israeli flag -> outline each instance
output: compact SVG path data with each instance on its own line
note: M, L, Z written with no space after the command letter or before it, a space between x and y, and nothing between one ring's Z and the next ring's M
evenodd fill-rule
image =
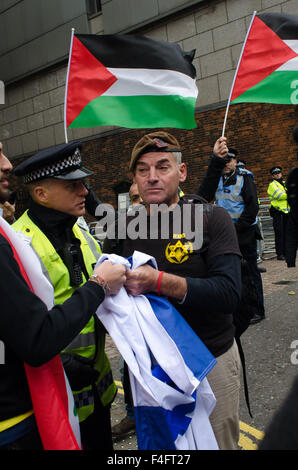
M216 360L183 318L165 298L153 295L130 296L123 287L116 296L107 296L96 312L110 335L128 366L134 405L138 446L140 450L174 450L219 449L208 417L215 406L215 398L206 378L207 374L216 365ZM157 267L154 258L139 252L134 252L131 262L119 256L103 254L97 263L100 263L107 259L113 263L120 263L126 265L128 269L134 269L148 262Z

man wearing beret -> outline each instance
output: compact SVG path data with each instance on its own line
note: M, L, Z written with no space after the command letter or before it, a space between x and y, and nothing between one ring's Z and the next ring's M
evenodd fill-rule
M130 294L135 295L152 292L168 297L173 304L217 359L217 364L207 377L217 401L210 419L220 449L236 449L239 436L239 417L240 361L237 346L234 340L234 331L232 313L239 303L241 289L240 272L240 254L236 234L230 216L221 208L215 207L209 212L210 206L203 204L202 219L199 223L203 236L203 245L195 242L181 222L177 226L174 210L180 211L183 219L184 212L191 215L190 225L196 224L195 216L197 204L179 198L179 186L187 177L186 165L181 160L182 155L180 145L174 136L161 130L143 136L135 145L131 155L130 168L147 211L146 223L148 227L152 222L164 219L154 212L159 208L169 216L168 235L164 236L162 222L157 228L158 236L142 236L132 239L128 237L121 244L121 254L126 257L131 255L135 250L150 254L156 258L158 270L146 265L129 272L125 286ZM219 142L215 143L215 152L227 153L226 145ZM109 252L110 239L105 240L104 251ZM190 211L185 210L187 206Z
M91 274L101 252L98 244L90 234L78 226L77 218L85 214L85 201L88 191L82 181L93 173L82 166L80 142L74 142L42 151L26 160L15 169L15 174L23 179L28 188L30 196L29 209L13 224L14 230L22 232L39 257L44 272L54 287L55 303L60 304L70 297L76 289L84 284ZM105 342L105 331L97 317L92 316L80 333L61 353L61 358L72 388L75 402L78 412L84 449L112 449L110 425L110 405L114 398L116 391L109 362L104 350Z
M275 247L278 260L285 260L285 241L286 227L290 210L287 199L287 190L285 182L283 179L282 170L281 166L274 166L270 171L273 179L270 183L267 190L271 204L270 207L270 214L273 219L273 226L275 237Z

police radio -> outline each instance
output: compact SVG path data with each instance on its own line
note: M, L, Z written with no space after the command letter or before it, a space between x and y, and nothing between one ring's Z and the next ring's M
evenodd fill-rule
M79 286L83 281L82 273L81 268L79 261L79 254L78 252L79 248L74 244L70 243L66 243L64 247L63 252L64 261L68 269L70 278L70 286Z

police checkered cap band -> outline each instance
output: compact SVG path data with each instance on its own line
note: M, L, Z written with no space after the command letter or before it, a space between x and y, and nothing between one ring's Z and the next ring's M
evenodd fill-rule
M272 174L281 172L281 168L279 167L277 167L273 169L272 170L271 172Z
M26 184L46 178L54 177L74 170L80 167L82 163L80 152L79 148L77 148L73 155L63 158L62 160L58 161L53 164L35 170L29 173L24 176L24 183Z

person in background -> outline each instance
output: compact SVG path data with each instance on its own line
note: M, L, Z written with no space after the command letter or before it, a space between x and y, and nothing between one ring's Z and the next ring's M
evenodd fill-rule
M285 239L286 227L290 210L287 198L287 189L282 173L282 168L279 166L275 166L270 170L273 180L269 184L267 191L271 203L269 211L270 214L273 219L273 226L275 237L275 248L277 256L277 260L285 260Z
M130 203L132 207L142 204L143 204L143 201L139 193L138 187L136 183L132 183L131 187L130 185L129 193Z
M228 154L224 157L213 155L204 178L199 188L196 193L204 198L209 202L215 199L217 205L226 209L233 221L237 234L240 250L244 259L248 264L257 290L258 300L258 311L255 312L251 320L251 325L262 321L265 317L263 286L261 275L257 265L257 241L260 237L260 234L257 222L257 216L259 207L256 189L252 172L237 167L237 159L238 151L229 147ZM224 142L227 140L222 138Z
M290 207L290 211L288 217L288 221L286 226L285 245L285 257L288 268L296 267L296 260L298 244L298 167L293 167L290 172L287 179L287 184L288 202Z
M259 235L257 237L257 263L261 263L262 259L261 255L263 251L264 247L264 240L262 226L261 218L257 215L257 222L259 231ZM254 181L254 174L248 170L246 168L246 164L245 160L241 159L238 159L237 164L237 169L241 170L241 171L251 175ZM258 265L258 268L259 272L263 273L267 271L266 268L262 267ZM259 199L258 202L259 204Z
M14 220L15 208L13 201L8 201L12 193L9 188L8 183L8 175L10 174L10 170L7 168L11 168L11 164L5 156L3 152L3 145L0 141L0 157L2 158L2 162L6 162L6 164L3 164L2 167L0 179L0 183L2 190L0 190L0 214L7 222L11 224Z

